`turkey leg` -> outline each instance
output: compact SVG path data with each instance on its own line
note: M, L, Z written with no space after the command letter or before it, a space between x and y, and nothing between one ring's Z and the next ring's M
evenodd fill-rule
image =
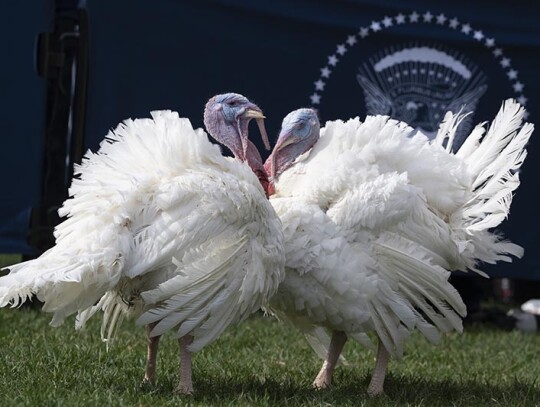
M179 343L180 351L180 380L176 392L179 394L188 395L193 394L192 371L192 367L191 352L187 348L193 341L193 336L188 334L183 337L178 339Z
M368 395L374 397L383 394L383 390L385 377L389 358L389 354L388 352L380 340L379 339L376 361L376 365L369 385L367 391Z
M150 335L152 330L157 323L151 323L146 326L147 338L147 360L144 379L143 378L142 385L151 384L155 384L156 368L156 363L160 336L156 336L152 337Z
M347 339L345 332L339 331L334 331L331 340L327 356L320 371L314 381L312 386L318 389L322 389L327 388L331 384L333 372L337 364L337 362Z

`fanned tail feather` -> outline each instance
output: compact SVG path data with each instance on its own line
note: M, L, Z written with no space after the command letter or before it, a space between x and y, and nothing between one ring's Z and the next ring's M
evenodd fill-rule
M472 178L470 196L466 203L452 215L450 220L453 230L462 235L462 239L467 242L461 256L467 268L485 276L476 266L477 262L494 263L501 261L513 261L511 256L522 257L523 249L518 245L505 241L497 234L490 231L500 225L508 216L514 192L520 185L519 171L527 155L526 147L534 128L533 124L523 122L525 109L513 99L505 100L486 133L485 123L477 126L455 154L464 163L469 174ZM449 112L441 125L437 139L439 143L457 128L461 116Z
M35 292L32 276L28 276L27 274L21 274L17 275L14 274L10 275L6 275L0 279L0 307L4 307L10 305L13 309L21 305L32 297L35 293Z
M472 173L478 174L487 167L488 168L515 136L517 130L521 127L525 110L521 105L514 100L508 98L502 105L494 120L492 121L486 134L476 149L472 150L465 160L468 162L469 168Z
M466 308L459 294L447 280L449 273L441 267L433 264L429 261L421 246L403 237L393 234L387 234L374 244L374 249L381 264L381 275L401 296L405 302L409 304L414 311L414 325L431 343L437 343L440 339L440 332L444 333L453 330L462 332L462 319L466 314ZM387 350L391 350L387 347L388 338L379 335ZM412 329L411 323L405 324L408 329ZM400 349L395 349L399 355Z
M59 326L65 318L75 313L83 311L91 307L109 290L119 281L124 266L125 250L122 246L122 235L117 233L114 237L116 244L106 242L98 247L91 239L87 243L79 241L81 247L85 245L94 245L95 253L88 253L84 255L66 250L63 244L55 246L37 259L24 262L8 267L10 274L0 278L0 308L8 305L17 306L34 295L43 303L43 311L53 313L52 326Z
M446 152L451 152L455 138L456 131L465 118L473 112L470 112L463 114L461 109L459 112L455 113L448 111L445 115L439 126L439 129L435 138L433 142L445 148Z
M65 318L77 312L87 309L93 305L108 288L104 285L97 285L94 287L85 287L85 282L81 281L76 282L61 280L50 280L43 283L36 283L36 279L28 279L25 281L17 280L18 287L1 287L0 294L1 299L0 306L5 306L11 302L13 307L17 306L34 295L44 304L42 308L43 312L49 312L53 313L52 326L57 326L63 323ZM5 284L1 280L0 283Z
M512 199L512 193L519 187L519 169L523 163L527 153L525 147L535 127L529 123L522 124L525 110L520 104L510 99L505 101L481 142L471 142L471 144L467 140L457 154L462 158L467 165L468 170L473 177L473 189L471 198L464 208L462 215L465 220L465 228L471 232L490 229L499 225L508 215ZM470 148L472 144L476 144L476 148Z

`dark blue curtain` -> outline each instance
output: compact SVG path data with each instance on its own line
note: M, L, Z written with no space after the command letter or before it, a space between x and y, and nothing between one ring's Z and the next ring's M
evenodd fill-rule
M0 63L0 133L2 144L0 151L0 171L2 190L0 201L0 253L23 253L28 254L36 251L27 244L27 234L32 206L37 205L40 187L43 150L43 133L45 102L45 83L37 76L35 66L35 43L37 33L47 29L52 14L49 2L37 2L30 0L0 3L0 14L1 18L0 33L2 44Z

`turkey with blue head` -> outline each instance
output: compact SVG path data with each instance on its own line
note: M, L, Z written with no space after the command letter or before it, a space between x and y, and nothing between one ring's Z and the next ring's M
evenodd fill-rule
M473 271L485 276L479 267L484 263L495 263L523 256L522 248L506 240L494 229L507 217L514 190L519 186L518 171L526 155L525 147L534 127L530 123L523 124L524 108L512 100L506 100L487 132L484 124L476 126L458 150L452 153L452 140L463 116L449 112L441 124L435 139L431 141L421 132L415 133L408 124L381 115L328 122L321 130L317 114L313 109L300 109L289 114L284 120L279 138L265 166L270 178L271 202L282 221L285 238L286 276L272 300L272 309L301 329L312 346L325 361L313 384L320 389L331 384L333 372L347 338L351 338L373 348L368 332L374 332L378 338L377 362L367 393L374 396L382 393L389 355L397 359L403 355L405 341L413 330L419 330L431 343L438 343L445 332L462 331L462 319L467 313L460 295L447 280L451 271Z

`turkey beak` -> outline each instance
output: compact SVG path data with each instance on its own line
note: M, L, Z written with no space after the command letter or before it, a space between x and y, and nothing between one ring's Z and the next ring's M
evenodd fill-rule
M285 129L280 132L277 141L271 156L271 168L270 170L272 179L275 179L277 170L277 153L285 147L294 143L295 139L292 134L292 131L289 129Z
M295 136L294 137L291 131L292 130L282 130L279 134L278 140L274 148L274 152L276 152L280 150L282 150L289 145L296 143L297 140Z
M257 106L253 104L250 104L243 114L243 118L250 119L255 119L260 132L262 140L266 149L269 150L271 149L268 136L265 128L264 121L265 117L263 114L261 109ZM247 134L242 137L242 143L246 154L247 148Z

